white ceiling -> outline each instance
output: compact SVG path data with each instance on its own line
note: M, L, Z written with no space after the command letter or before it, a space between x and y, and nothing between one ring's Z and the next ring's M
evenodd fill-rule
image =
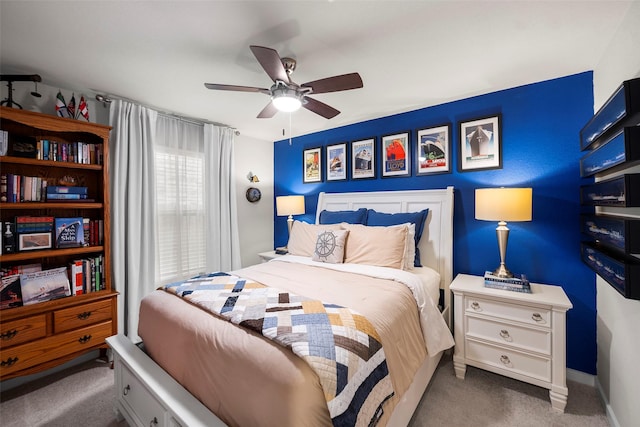
M365 82L362 89L314 96L342 112L330 121L303 109L291 115L291 132L294 136L526 84L594 69L624 18L632 1L305 1L39 1L0 1L0 66L3 73L40 73L45 84L82 91L86 94L100 93L132 99L164 111L221 123L237 128L244 135L271 141L289 137L289 115L281 112L269 120L255 117L270 100L263 94L206 90L204 82L267 87L272 83L248 48L252 44L270 47L299 61L292 80L300 83L357 71Z

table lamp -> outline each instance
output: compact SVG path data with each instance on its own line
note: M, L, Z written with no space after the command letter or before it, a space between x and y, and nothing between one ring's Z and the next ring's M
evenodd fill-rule
M288 237L290 237L293 221L293 215L305 214L305 205L304 196L297 196L276 196L276 212L278 216L288 216L287 222L288 226ZM286 246L281 248L277 248L277 250L286 253L287 248Z
M507 245L509 233L507 226L507 221L531 221L532 217L532 188L497 188L475 189L475 218L479 220L495 221L499 221L496 231L500 256L500 266L492 273L499 277L513 277L513 275L508 269L505 264Z

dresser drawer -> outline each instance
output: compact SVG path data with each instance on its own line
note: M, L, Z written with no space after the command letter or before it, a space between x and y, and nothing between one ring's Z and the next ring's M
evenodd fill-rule
M122 363L119 364L121 379L121 390L117 390L117 397L127 409L138 425L145 426L165 426L165 410L161 404L152 396L150 392L134 374Z
M108 320L111 320L112 309L111 304L111 300L105 300L54 311L54 333L58 333L83 327Z
M484 299L471 296L465 296L465 312L472 313L500 318L508 320L513 320L529 324L551 328L551 309L530 307L529 306Z
M474 361L510 372L516 373L548 382L551 381L551 359L527 354L471 340L466 340L466 354L465 356L468 361Z
M46 314L41 314L25 318L7 322L3 322L0 326L0 348L4 348L20 344L46 336L47 332L46 323Z
M494 342L499 345L505 345L519 348L525 350L533 351L549 355L551 354L551 331L547 329L530 328L522 326L518 326L484 318L469 315L466 316L467 326L466 328L467 336L479 338Z
M106 338L113 334L111 321L109 321L84 328L41 339L0 351L0 376L4 376L15 372L77 352L96 347L104 343Z

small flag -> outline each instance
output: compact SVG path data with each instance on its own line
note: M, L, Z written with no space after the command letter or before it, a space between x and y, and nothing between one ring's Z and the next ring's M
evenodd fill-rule
M67 108L69 115L70 118L76 118L76 109L75 104L76 106L75 98L75 94L73 93L69 103L68 102Z
M84 96L81 96L81 97L78 109L78 120L81 115L87 121L89 121L89 112L87 104L84 98Z
M57 95L57 99L55 108L56 112L59 117L69 117L69 113L63 96L60 91L59 91Z

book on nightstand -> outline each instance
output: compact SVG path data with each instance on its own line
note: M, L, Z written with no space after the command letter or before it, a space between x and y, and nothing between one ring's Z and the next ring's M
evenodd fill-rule
M484 286L490 288L500 289L518 292L531 293L530 283L524 274L519 277L516 276L508 278L496 276L487 270L484 275Z

